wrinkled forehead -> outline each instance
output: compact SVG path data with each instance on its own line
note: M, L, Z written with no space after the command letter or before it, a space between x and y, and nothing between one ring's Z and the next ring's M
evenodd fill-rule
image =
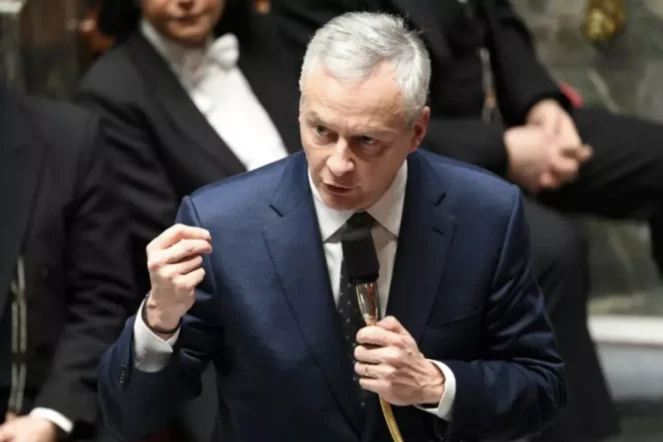
M379 123L389 126L398 125L403 119L404 102L403 95L392 71L388 66L382 66L366 77L353 79L340 79L336 77L323 67L319 66L310 70L302 80L301 114L305 117L312 115L321 120L354 120L358 125L364 122Z

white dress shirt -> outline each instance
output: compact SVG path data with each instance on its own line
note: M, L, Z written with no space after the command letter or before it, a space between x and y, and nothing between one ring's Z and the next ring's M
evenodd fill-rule
M211 38L205 47L199 49L185 48L159 34L149 22L141 21L141 32L147 40L166 61L193 102L224 142L246 168L251 170L285 157L288 153L278 131L266 111L260 103L237 64L240 55L238 39L232 34L225 34L213 42Z
M366 210L376 221L372 233L381 270L378 281L378 289L381 318L385 315L389 294L402 216L407 178L407 163L403 164L392 184L379 200ZM310 184L322 239L333 296L337 304L340 296L340 274L343 255L340 235L341 229L355 211L339 211L326 206L309 176ZM166 342L149 330L138 313L134 327L135 368L147 372L157 372L166 366L173 352L173 347L179 336L179 330ZM443 363L431 360L442 372L445 378L445 387L443 395L437 407L429 408L418 407L450 422L456 390L456 381L453 372Z

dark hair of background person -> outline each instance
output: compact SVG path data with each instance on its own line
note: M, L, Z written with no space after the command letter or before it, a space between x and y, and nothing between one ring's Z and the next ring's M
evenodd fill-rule
M103 0L100 7L98 18L98 27L101 32L120 41L135 31L141 21L141 13L138 0ZM214 30L216 37L229 32L237 36L239 40L246 40L250 35L250 18L252 11L252 0L225 0L226 4L221 17Z

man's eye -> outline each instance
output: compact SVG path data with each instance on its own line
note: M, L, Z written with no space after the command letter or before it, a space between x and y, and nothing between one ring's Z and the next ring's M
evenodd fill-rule
M383 150L384 144L378 140L370 137L362 137L364 136L358 138L358 146L360 150L364 155L371 156L379 155Z
M362 136L358 138L360 139L359 140L362 145L368 145L368 146L377 144L377 140L376 140L373 138L366 136Z
M315 126L315 131L317 135L321 136L325 136L328 134L328 130L325 127L318 125Z

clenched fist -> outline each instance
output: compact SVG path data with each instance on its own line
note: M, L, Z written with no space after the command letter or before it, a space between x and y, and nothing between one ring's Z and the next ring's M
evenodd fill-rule
M176 328L180 320L191 307L195 299L195 288L203 280L205 272L202 266L202 255L211 253L212 249L210 233L205 229L178 224L169 228L151 242L147 247L147 263L151 284L151 290L146 305L146 317L148 325L157 329L170 330Z

